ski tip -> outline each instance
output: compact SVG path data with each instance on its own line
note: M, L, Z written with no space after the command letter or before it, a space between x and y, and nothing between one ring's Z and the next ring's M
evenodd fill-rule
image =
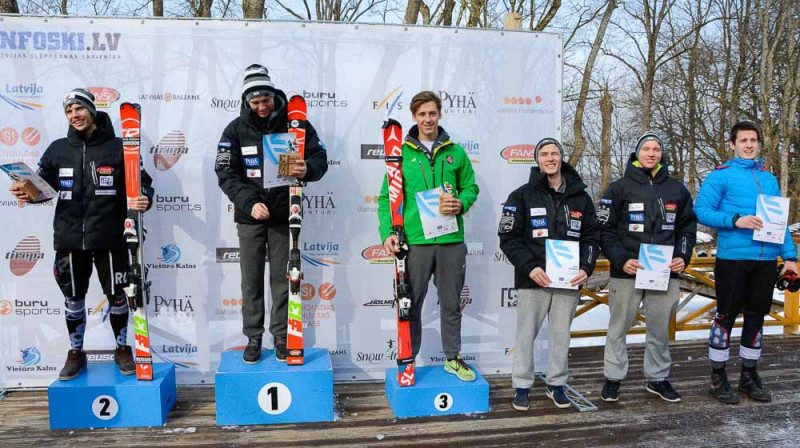
M382 128L385 129L394 126L402 127L400 123L396 120L391 118L386 118L383 124Z

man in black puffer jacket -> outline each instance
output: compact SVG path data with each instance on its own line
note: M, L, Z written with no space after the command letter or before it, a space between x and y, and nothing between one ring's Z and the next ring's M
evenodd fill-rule
M626 335L634 322L639 305L643 302L647 318L644 369L648 382L645 389L667 401L676 402L682 399L667 380L671 363L669 348L668 326L679 299L680 285L677 276L690 262L696 239L696 219L690 194L684 185L670 176L662 154L663 143L657 135L647 132L638 139L635 152L630 156L624 177L610 184L603 194L597 213L602 229L602 249L610 263L611 276L609 301L610 319L605 350L605 382L601 397L604 401L617 401L620 381L626 378L628 367ZM645 269L638 261L639 249L642 243L673 246L673 257L670 267L672 274L667 291L639 290L634 287L637 269Z
M127 343L128 302L123 289L127 284L129 256L123 233L127 209L146 211L152 203L153 192L151 177L142 169L141 181L146 194L126 203L125 180L122 140L116 137L110 118L106 113L96 111L93 95L87 90L79 88L69 92L63 103L69 126L67 137L53 141L40 159L38 174L59 193L54 220L54 243L56 254L54 269L56 280L65 297L66 321L71 344L66 363L59 376L62 381L76 378L86 366L86 354L82 351L86 322L85 299L94 262L104 293L110 301L110 321L116 340L115 362L124 376L136 373L131 351ZM16 184L11 190L22 204L31 200Z
M265 134L286 133L288 129L287 114L288 101L284 92L275 88L265 67L255 64L245 70L240 116L227 125L218 144L215 167L220 187L234 205L234 219L237 224L240 247L240 260L243 306L243 333L249 340L242 357L246 363L255 364L260 358L265 317L264 290L264 271L268 245L270 265L270 283L273 301L270 319L270 332L273 336L277 361L285 361L288 308L288 284L286 270L289 254L289 186L265 189L262 170L264 157L263 138ZM304 160L293 164L291 175L306 182L318 181L328 169L326 149L309 121L306 131Z
M559 408L566 408L571 405L564 391L568 375L568 353L570 342L570 327L580 296L578 290L550 288L551 281L546 272L546 252L545 243L546 239L578 241L580 250L579 274L569 282L574 286L581 285L592 274L599 251L600 234L593 203L579 174L568 164L562 161L563 150L559 142L548 137L536 144L535 157L539 167L532 167L529 182L511 193L504 205L498 231L501 249L515 268L515 286L518 290L516 340L512 371L512 384L517 390L512 406L522 411L529 409L529 392L534 382L533 344L545 318L549 317L549 357L547 369L547 394Z

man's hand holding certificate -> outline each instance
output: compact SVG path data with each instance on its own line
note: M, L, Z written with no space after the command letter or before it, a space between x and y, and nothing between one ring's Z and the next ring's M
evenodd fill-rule
M777 196L758 195L756 206L756 216L762 220L763 224L760 229L755 229L753 233L753 240L758 241L779 244L783 244L789 215L790 199Z

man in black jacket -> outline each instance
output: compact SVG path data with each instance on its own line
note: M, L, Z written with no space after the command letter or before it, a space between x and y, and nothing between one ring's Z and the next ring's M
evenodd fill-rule
M242 356L246 363L255 364L260 358L265 317L264 302L264 272L266 255L269 250L270 282L273 301L270 318L269 330L273 337L277 361L285 361L288 308L288 281L286 277L286 268L289 256L289 186L264 189L263 184L263 163L264 159L263 136L267 134L284 133L288 132L287 111L288 100L285 93L274 86L265 67L254 63L245 70L240 116L227 125L218 144L215 167L220 187L234 205L234 219L237 224L240 247L240 261L243 304L243 333L249 340ZM291 175L306 182L320 180L327 170L327 154L324 146L311 123L307 123L304 159L292 165Z
M59 139L50 144L40 160L38 174L59 193L54 220L54 243L56 254L54 269L56 280L65 297L66 321L71 345L65 365L58 376L62 380L72 380L86 367L86 356L82 349L86 324L85 298L94 263L104 292L110 303L110 321L116 340L115 362L122 374L130 375L136 372L130 347L127 343L128 303L123 287L127 286L127 274L129 267L129 256L123 234L127 209L145 211L152 205L153 190L151 177L142 169L141 180L145 193L134 200L126 201L124 164L122 140L116 137L110 118L106 113L96 111L93 95L88 90L77 88L68 93L63 103L69 126L67 138ZM32 199L15 184L11 190L22 205Z
M610 315L604 358L606 380L600 397L605 401L618 401L619 382L627 376L628 365L626 334L634 323L640 303L644 302L646 317L646 343L644 370L647 380L646 390L671 403L682 399L667 380L671 363L669 348L668 326L679 299L680 285L677 276L689 264L696 239L696 219L690 194L684 185L669 176L668 168L662 157L663 142L655 133L647 132L638 139L635 152L630 156L624 177L610 184L603 194L597 213L602 229L602 249L609 261L611 274L609 303ZM637 290L634 286L637 269L645 269L637 260L641 243L674 246L673 257L670 267L672 274L667 291Z
M580 255L578 275L569 282L573 287L584 283L592 273L599 250L599 229L591 197L585 192L586 186L573 168L562 160L563 151L559 141L546 137L535 146L535 158L539 167L532 167L529 182L511 193L504 204L498 230L501 249L515 268L515 286L518 290L516 340L512 370L512 383L517 392L512 404L515 410L529 410L529 392L534 382L533 345L545 317L549 317L549 357L547 369L547 394L559 408L567 408L571 405L564 391L568 375L568 353L570 342L570 327L580 296L578 290L549 288L551 281L546 271L546 254L545 243L546 239L579 241Z

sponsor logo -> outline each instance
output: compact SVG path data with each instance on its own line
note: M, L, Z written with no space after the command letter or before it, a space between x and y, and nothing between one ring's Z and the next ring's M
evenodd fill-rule
M394 308L396 301L392 298L385 299L377 298L371 298L370 301L363 303L362 306L369 307L387 307Z
M643 213L629 213L629 221L632 222L637 223L641 223L645 222L645 214Z
M473 140L462 140L457 142L457 144L463 147L469 157L472 164L476 164L480 163L480 144Z
M114 168L109 166L101 166L96 169L97 173L101 175L109 175L113 174L114 170Z
M512 355L515 350L515 347L506 347L504 350L504 354L505 356L509 356Z
M349 354L348 350L344 349L339 349L335 350L329 350L329 354L332 356L339 356L337 357L349 356Z
M341 263L335 259L339 257L339 244L333 241L321 242L307 242L303 241L301 255L302 260L315 267L327 267L340 264Z
M166 134L157 145L151 147L150 152L153 156L153 162L156 168L160 171L166 171L173 167L180 159L184 155L188 153L189 149L186 145L186 138L184 133L174 129Z
M333 283L325 282L316 287L310 283L303 283L301 286L301 297L303 301L308 302L303 304L303 324L307 327L319 327L322 321L334 318L336 310L335 303L331 301L336 297L336 288ZM316 297L321 299L317 302L311 302Z
M216 315L236 315L238 316L242 314L243 299L239 298L224 298L220 301L220 305L214 311Z
M446 356L431 356L429 360L433 363L444 363L446 360ZM462 354L462 359L465 361L474 362L476 361L476 357L474 355Z
M501 288L501 292L500 303L501 308L513 308L517 306L518 296L518 290L514 288Z
M165 102L180 101L199 101L201 98L201 96L197 94L191 94L169 92L159 93L139 94L139 101L161 101Z
M318 290L318 294L321 299L327 301L333 300L335 298L337 291L335 285L331 283L322 283Z
M227 247L217 247L216 250L216 263L240 263L240 255L239 248Z
M38 51L67 52L114 52L118 51L121 33L93 33L52 31L48 32L32 31L0 31L0 50L10 51L11 50L31 52Z
M580 211L572 210L569 214L571 219L580 219L582 218L582 214Z
M320 91L311 91L303 90L302 95L306 103L309 108L321 107L336 108L345 108L349 106L347 100L341 98L337 98L336 92ZM292 97L291 93L287 96Z
M477 107L474 92L468 92L464 94L448 92L443 90L439 90L439 96L442 102L442 112L446 114L451 114L470 115L476 113Z
M22 139L23 143L27 145L32 147L36 145L40 142L41 138L41 134L37 128L31 127L26 127L23 131L22 135Z
M675 203L666 203L665 205L665 209L668 211L676 211L677 209L677 204Z
M94 362L109 363L114 362L114 350L87 350L85 351L88 362Z
M516 144L518 145L513 145L503 148L500 153L501 157L511 164L535 164L535 145L527 144Z
M211 109L222 109L229 112L239 112L241 104L241 99L233 99L211 98Z
M18 276L22 276L30 272L39 260L44 258L44 254L41 250L41 245L39 239L33 236L27 236L17 244L13 250L6 253L5 257L9 262L9 267L13 275Z
M400 101L403 94L402 84L391 91L383 98L377 101L373 101L373 109L375 110L388 111L386 116L391 116L393 112L398 111L403 109L404 103Z
M538 95L532 97L526 96L507 96L502 99L502 101L497 110L498 113L515 114L553 114L554 110L547 107L543 97Z
M112 88L106 87L88 87L87 89L94 95L95 99L94 103L97 108L109 108L111 104L117 101L120 97L120 93L116 90Z
M194 315L194 307L192 303L192 295L186 295L182 297L165 297L158 295L154 295L153 298L154 310L155 314L177 314L179 313L189 315Z
M531 218L531 227L536 228L540 228L547 227L548 223L547 222L547 218Z
M337 208L334 201L332 192L320 195L303 195L304 206L303 210L305 215L335 215L337 212Z
M21 133L17 129L10 127L6 127L0 130L0 146L8 146L0 152L0 163L5 164L5 163L22 162L35 167L41 156L41 152L33 148L41 141L41 134L37 128L31 127L24 128ZM47 205L52 205L52 201L48 201ZM30 204L33 205L46 205L44 204ZM20 141L23 145L19 145Z
M60 188L73 188L74 181L71 177L67 179L60 179L59 182Z
M257 157L245 157L243 159L245 166L250 167L256 167L260 166L260 159Z
M161 348L160 353L165 354L181 355L196 354L198 353L198 346L191 344L174 344L170 345L162 344Z
M395 361L397 358L397 347L394 339L390 339L386 341L387 347L383 352L357 352L355 361L359 363L375 365L382 364L387 361Z
M384 145L380 144L361 144L361 159L368 160L372 159L376 160L380 160L384 159L385 154L385 150Z
M382 244L377 244L364 249L361 253L362 258L368 261L372 264L384 264L393 263L394 259L393 255L386 250Z
M2 93L0 93L0 102L19 110L30 110L40 109L45 106L39 102L44 96L44 87L36 83L24 84L12 84L6 83ZM0 40L4 32L0 30ZM2 49L2 41L0 41L0 49ZM16 135L14 139L16 143Z
M7 300L0 300L0 315L9 315L13 312L13 307L11 302Z
M42 363L43 358L40 349L34 345L20 350L20 358L16 360L16 365L11 365L7 366L7 371L12 372L56 372L56 367L48 365Z
M0 144L7 146L12 146L16 144L18 140L18 133L15 129L10 127L7 127L0 130Z
M161 195L155 194L155 210L162 212L184 212L188 211L197 212L202 211L202 204L193 202L189 196L175 195Z
M146 264L149 269L196 269L197 265L188 263L180 263L182 252L180 248L177 244L168 244L161 247L161 257L155 258L160 262L153 264Z
M466 242L467 250L467 255L485 255L484 247L482 242Z
M379 196L377 195L367 195L369 196L364 196L363 201L363 205L358 205L355 210L360 213L377 213L378 208Z
M501 251L497 251L496 253L495 251L493 258L493 262L498 263L502 262L509 265L513 265L512 264L508 259L505 254Z
M316 288L312 284L308 283L302 283L301 286L301 300L312 300L315 296L316 292Z
M472 299L469 286L465 284L462 289L460 296L460 310L463 312L468 305L472 303Z

